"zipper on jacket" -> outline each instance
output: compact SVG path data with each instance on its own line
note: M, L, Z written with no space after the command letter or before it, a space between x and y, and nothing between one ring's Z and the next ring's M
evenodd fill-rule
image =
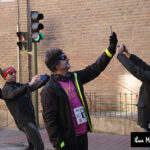
M92 130L92 128L90 123L89 118L85 105L82 94L80 88L77 78L77 73L74 73L75 80L75 84L80 97L83 107L85 111L85 112L88 122L90 130L91 132Z

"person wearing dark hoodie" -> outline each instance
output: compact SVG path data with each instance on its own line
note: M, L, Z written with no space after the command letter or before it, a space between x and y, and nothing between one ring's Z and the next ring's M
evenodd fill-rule
M44 145L40 134L38 130L35 122L35 118L34 109L31 99L31 92L32 92L37 89L44 85L49 80L49 76L46 76L46 79L42 81L40 75L36 75L32 77L32 79L29 83L23 84L16 82L16 72L15 68L11 67L8 67L4 69L1 69L1 74L4 79L6 82L3 88L2 89L2 96L10 112L13 117L18 128L26 134L29 145L25 150L44 150Z
M45 126L49 136L49 138L56 150L88 150L88 141L87 132L92 130L92 126L87 104L84 92L83 85L89 82L97 77L106 68L116 51L116 46L118 41L115 32L110 37L110 43L108 48L102 54L93 64L86 67L85 69L73 72L68 71L70 68L69 59L60 48L48 50L45 55L45 63L50 71L52 71L51 78L41 91L41 101L43 109L43 115Z
M138 110L138 124L145 132L149 132L150 128L150 92L150 65L145 62L140 58L134 54L132 54L128 51L126 46L123 44L121 44L120 47L117 48L117 57L120 63L136 78L142 82L142 84L140 88L138 100L137 106ZM150 150L150 147L146 149L149 150Z

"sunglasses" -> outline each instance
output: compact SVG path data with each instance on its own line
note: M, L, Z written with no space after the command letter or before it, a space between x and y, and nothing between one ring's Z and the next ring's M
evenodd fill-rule
M13 75L14 72L16 75L16 70L11 70L7 73L10 75Z
M65 60L69 58L65 55L61 56L60 57L59 55L58 60Z

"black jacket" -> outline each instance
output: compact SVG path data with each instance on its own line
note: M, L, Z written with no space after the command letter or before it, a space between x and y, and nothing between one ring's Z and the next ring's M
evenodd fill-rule
M141 59L134 55L131 55L130 59L129 59L124 55L121 53L119 53L118 56L119 61L120 61L127 70L134 76L142 82L141 88L140 88L138 104L137 103L138 109L138 124L143 128L147 128L148 121L149 123L150 121L150 66L143 61Z
M40 81L38 85L35 85L31 87L29 87L29 84L22 84L14 82L12 83L6 82L2 90L2 96L5 101L7 106L15 121L15 122L19 129L23 129L22 128L27 122L31 121L35 121L35 117L33 105L31 99L31 92L39 88L44 85L47 81L48 80L43 80L45 81Z
M43 116L45 124L49 137L49 138L52 143L54 147L57 147L60 143L61 142L66 139L70 139L71 141L75 135L74 127L69 104L68 97L64 90L58 82L57 80L63 80L63 76L62 79L57 75L51 74L51 79L45 86L42 90L41 93L41 101L43 108ZM105 52L97 59L97 61L96 62L82 70L78 71L76 71L79 85L83 98L87 113L89 117L88 132L90 128L89 124L91 124L87 103L85 98L83 85L87 83L97 77L106 67L109 63L111 59L111 58L107 56ZM74 73L72 72L68 72L67 77L74 83L76 90L77 91L78 91L76 86L75 84Z

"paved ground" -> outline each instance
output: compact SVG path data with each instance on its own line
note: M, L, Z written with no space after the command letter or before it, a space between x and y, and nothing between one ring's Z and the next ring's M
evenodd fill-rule
M145 150L145 148L131 148L130 145L130 136L124 136L112 134L102 133L90 133L88 134L89 140L89 150ZM25 135L21 132L17 130L19 129L13 128L1 128L0 131L0 150L23 150L27 144L27 141ZM45 146L45 150L53 150L53 148L48 139L48 137L45 129L41 129L40 132L42 136Z
M10 144L0 144L0 150L22 150L26 147L17 145Z

